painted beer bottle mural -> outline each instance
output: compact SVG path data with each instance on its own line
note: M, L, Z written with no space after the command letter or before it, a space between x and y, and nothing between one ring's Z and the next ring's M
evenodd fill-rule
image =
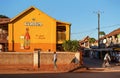
M24 48L26 49L30 49L30 37L29 32L29 28L26 28L26 32L24 38Z

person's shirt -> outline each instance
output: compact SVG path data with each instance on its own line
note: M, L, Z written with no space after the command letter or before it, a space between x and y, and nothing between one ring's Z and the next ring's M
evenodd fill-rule
M54 56L54 60L53 58L54 62L57 58L57 54L55 52Z
M109 54L107 54L109 53L105 54L104 60L111 60Z

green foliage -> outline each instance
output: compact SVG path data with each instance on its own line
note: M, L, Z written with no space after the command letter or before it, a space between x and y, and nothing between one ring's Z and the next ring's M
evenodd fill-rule
M89 38L89 43L93 43L97 40L95 38Z
M105 35L105 32L103 31L101 31L99 32L100 36L101 37Z
M64 41L62 45L62 46L64 50L65 51L76 52L78 50L79 46L79 42L76 40L67 40L69 41Z
M8 17L4 15L0 15L0 18L8 18Z
M101 35L105 35L105 32L104 31L100 31L99 35L100 34Z

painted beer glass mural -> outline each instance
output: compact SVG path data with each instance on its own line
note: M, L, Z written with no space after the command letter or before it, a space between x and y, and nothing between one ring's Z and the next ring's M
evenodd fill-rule
M24 35L21 35L20 38L20 49L24 49Z

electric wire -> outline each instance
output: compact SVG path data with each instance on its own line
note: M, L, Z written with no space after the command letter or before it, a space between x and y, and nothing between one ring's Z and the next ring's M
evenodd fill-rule
M85 31L73 33L70 34L73 35L78 35L83 37L90 36L98 33L95 32L99 29L97 28L92 28L94 29L90 29ZM120 24L113 24L115 25L103 26L99 28L101 29L108 29L114 27L120 27Z

